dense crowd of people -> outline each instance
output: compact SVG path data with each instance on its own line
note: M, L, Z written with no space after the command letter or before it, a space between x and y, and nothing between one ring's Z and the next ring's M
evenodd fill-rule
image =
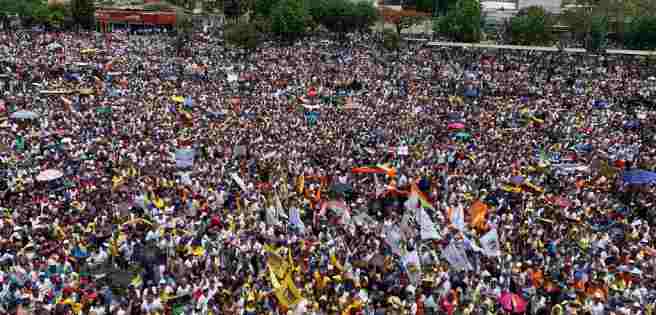
M367 34L350 35L347 42L307 39L289 46L270 43L250 52L224 48L210 35L197 34L178 55L172 38L164 34L19 32L1 33L0 161L2 165L0 239L0 314L344 314L652 314L655 300L656 244L652 235L656 154L653 130L656 113L651 106L656 87L651 60L637 57L573 55L560 52L478 50L407 43L397 52L387 53Z

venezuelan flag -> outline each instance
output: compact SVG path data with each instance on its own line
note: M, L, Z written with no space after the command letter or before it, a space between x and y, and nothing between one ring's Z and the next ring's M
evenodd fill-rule
M395 177L397 173L396 169L393 168L387 165L377 165L375 166L369 166L357 167L352 169L351 172L355 174L384 174L390 177Z
M430 201L430 200L427 194L422 191L418 188L417 184L413 184L411 188L411 193L415 193L417 195L422 207L427 208L434 210L436 210Z

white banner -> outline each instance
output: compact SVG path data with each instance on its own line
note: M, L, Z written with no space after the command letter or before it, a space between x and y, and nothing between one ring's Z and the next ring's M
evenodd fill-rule
M230 176L238 185L242 190L242 191L246 192L247 190L247 188L244 182L241 178L240 176L235 173L232 173Z
M442 255L449 263L454 269L459 270L464 270L466 271L474 269L468 259L464 250L456 246L454 242L452 242L443 250Z

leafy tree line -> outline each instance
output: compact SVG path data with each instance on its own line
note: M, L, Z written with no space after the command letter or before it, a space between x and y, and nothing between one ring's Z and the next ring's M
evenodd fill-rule
M72 0L68 5L58 4L49 6L46 1L38 0L23 0L19 1L13 0L0 0L1 15L4 24L7 26L7 16L20 16L24 26L41 25L52 27L72 27L76 25L86 28L92 28L94 25L95 8L93 0Z
M239 46L247 48L254 48L259 33L271 33L277 35L286 40L293 40L303 35L308 31L323 27L329 31L342 35L353 31L369 29L376 21L379 14L371 1L329 0L255 0L253 1L240 2L240 6L237 10L232 6L224 11L228 16L249 13L251 20L250 25L235 25L226 29L225 39Z
M571 0L564 2L561 15L556 17L547 12L544 8L536 6L521 10L518 15L512 18L508 26L508 34L513 44L530 45L551 45L555 43L556 39L553 33L554 25L559 24L568 27L568 32L574 40L584 44L585 49L595 52L606 50L610 37L628 49L651 50L656 49L656 3L651 0L628 0L624 1L606 0Z

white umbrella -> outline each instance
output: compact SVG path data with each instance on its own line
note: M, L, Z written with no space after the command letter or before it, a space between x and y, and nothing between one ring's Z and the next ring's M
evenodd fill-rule
M53 169L49 169L44 171L43 171L36 177L37 181L41 181L43 182L55 180L62 177L64 175L61 171Z
M61 44L57 43L53 43L51 44L50 44L46 47L50 50L55 50L59 49L63 47Z

